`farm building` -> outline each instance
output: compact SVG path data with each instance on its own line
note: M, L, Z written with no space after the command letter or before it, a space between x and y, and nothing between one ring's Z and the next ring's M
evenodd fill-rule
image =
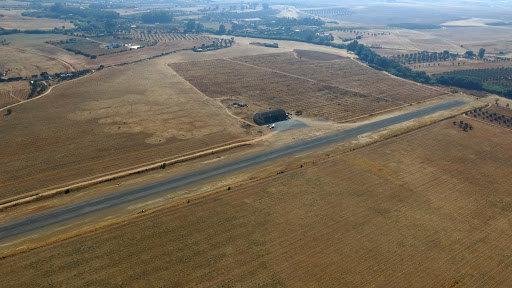
M277 110L273 110L259 113L255 114L253 118L254 122L258 125L264 125L277 122L286 120L287 119L287 115L285 111L281 109L275 109Z

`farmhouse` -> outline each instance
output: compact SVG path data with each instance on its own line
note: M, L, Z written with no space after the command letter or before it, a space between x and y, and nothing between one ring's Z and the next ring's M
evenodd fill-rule
M273 110L255 114L253 118L255 124L260 125L265 125L277 122L286 120L287 116L286 112L282 109L275 109L277 110Z

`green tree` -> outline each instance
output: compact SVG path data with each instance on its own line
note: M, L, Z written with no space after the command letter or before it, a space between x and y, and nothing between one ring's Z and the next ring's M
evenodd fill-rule
M226 33L226 28L222 23L219 27L219 28L216 33L216 34L221 35L227 34Z
M188 33L193 32L196 28L196 23L194 19L189 19L186 24L185 29L185 31L183 32Z
M469 50L465 52L464 57L467 58L473 58L475 54L474 53L473 51Z
M478 57L481 59L484 57L486 49L482 48L481 47L478 53Z

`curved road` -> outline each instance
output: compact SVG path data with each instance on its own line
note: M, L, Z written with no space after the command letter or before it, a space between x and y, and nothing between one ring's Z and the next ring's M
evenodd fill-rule
M180 188L216 177L225 175L291 155L318 148L390 126L466 104L466 102L458 100L435 105L368 124L301 142L296 143L270 151L247 157L182 175L105 196L38 214L6 223L0 224L0 241L19 235L40 229L79 217L125 204L147 197L170 192Z

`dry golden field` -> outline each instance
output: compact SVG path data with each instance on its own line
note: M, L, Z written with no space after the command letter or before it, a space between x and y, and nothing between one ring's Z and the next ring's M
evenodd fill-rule
M5 71L9 70L7 77L26 77L30 78L31 75L38 75L42 72L47 72L51 74L63 72L64 73L72 71L70 67L55 59L51 58L22 49L10 46L0 46L0 54L2 55L2 59L0 62L0 71Z
M18 81L16 82L0 83L0 108L8 106L12 104L18 103L26 99L29 94L30 88L28 81Z
M109 228L3 259L0 264L6 286L16 287L25 286L149 286L338 287L506 287L512 285L512 263L510 258L512 229L511 165L512 153L508 146L512 138L510 131L472 120L474 131L464 132L453 125L451 119L416 131L251 184L216 194L181 206L170 208ZM468 121L464 116L454 119Z
M436 38L446 39L452 43L458 45L463 45L465 49L473 50L476 54L480 48L485 48L487 54L491 53L496 54L500 52L508 53L512 52L512 41L509 36L512 31L511 26L487 26L483 27L451 27L447 29L440 29L430 30L429 33L432 37L438 37Z
M414 70L424 71L429 74L435 74L447 72L460 70L477 69L493 69L505 67L512 67L512 61L505 60L507 61L488 62L479 60L469 59L465 59L461 58L456 61L449 61L415 64L405 65Z
M65 27L66 29L70 29L74 27L74 25L68 21L46 18L39 18L22 16L21 13L30 10L22 10L0 9L0 14L4 16L0 18L0 27L7 29L30 30L51 30L55 28L60 28Z
M142 49L136 49L129 51L99 56L95 59L75 54L53 45L44 43L48 41L56 41L69 39L71 37L57 34L13 34L0 37L10 43L11 48L19 53L12 56L16 58L21 58L19 63L21 67L33 65L33 63L47 63L48 59L44 60L38 59L44 57L55 60L69 69L79 70L86 69L95 69L101 65L108 66L116 65L124 63L129 63L171 52L186 49L191 49L195 46L200 46L203 44L211 44L212 38L206 36L198 37L187 37L191 39L178 39L175 41L163 41L153 46L146 47ZM26 54L31 56L27 59ZM104 48L105 53L109 51ZM99 48L102 43L98 43ZM0 67L4 65L0 62ZM100 54L97 50L94 52ZM128 42L127 40L122 40Z
M342 121L411 103L425 100L446 94L444 90L433 88L393 77L360 64L350 59L328 58L332 61L311 60L313 53L309 52L305 57L300 56L302 52L297 56L293 53L279 53L196 62L174 63L170 66L201 91L210 97L218 99L228 98L256 105L261 109L282 108L290 112L302 110L306 116L324 118L336 121ZM325 54L317 54L316 59L325 59Z
M403 29L392 29L390 30L374 30L360 31L359 34L337 31L330 32L335 38L341 42L338 37L345 38L355 38L362 35L362 39L357 40L358 42L371 47L418 51L434 51L441 52L445 50L448 50L453 53L464 53L465 49L461 48L460 46L449 41L442 36L430 32L437 30L431 30L419 31ZM375 34L379 34L376 36L372 36Z
M12 115L0 118L0 130L3 136L3 143L0 155L0 198L4 199L37 190L161 159L181 155L247 137L246 124L227 113L224 107L200 93L171 70L166 63L157 59L127 66L105 69L88 76L54 87L50 94L12 108Z

